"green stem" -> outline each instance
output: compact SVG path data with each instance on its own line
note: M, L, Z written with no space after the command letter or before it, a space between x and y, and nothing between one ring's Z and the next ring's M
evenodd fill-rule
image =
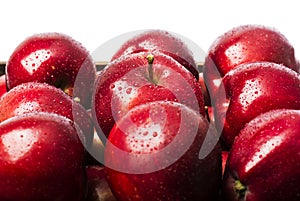
M148 61L148 65L149 79L153 81L153 69L154 55L150 54L148 55L146 56L148 57L146 57Z

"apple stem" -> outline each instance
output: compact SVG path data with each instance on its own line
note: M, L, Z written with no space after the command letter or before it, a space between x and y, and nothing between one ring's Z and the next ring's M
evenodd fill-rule
M234 188L237 193L238 191L238 194L242 197L244 197L247 189L245 185L243 184L242 183L240 180L235 180Z
M150 55L146 55L148 56L146 57L148 61L148 65L149 79L152 80L153 80L153 69L154 55L152 54L148 54Z

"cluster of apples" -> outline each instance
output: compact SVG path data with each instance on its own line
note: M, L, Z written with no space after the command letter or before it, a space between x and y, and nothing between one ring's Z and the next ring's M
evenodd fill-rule
M0 78L0 200L48 201L52 200L93 201L104 200L108 201L203 200L253 201L286 200L295 201L300 199L300 83L299 66L294 54L294 48L283 35L273 28L255 25L248 25L234 28L218 38L212 45L200 71L188 46L176 35L160 30L148 30L133 37L122 44L105 67L98 71L88 51L78 42L66 35L57 33L37 34L28 38L17 47L7 62L4 74Z
M93 83L92 79L96 79L96 69L88 51L78 42L66 35L57 33L46 33L31 36L21 43L15 50L7 62L5 69L5 74L1 76L0 122L0 200L40 200L48 201L59 200L83 200L86 196L87 179L85 165L85 161L87 157L86 148L92 145L94 130L93 122L87 111L90 105ZM74 88L80 68L84 70L84 74L91 82L82 82L80 91Z
M110 62L100 73L95 85L95 91L92 102L92 115L97 123L96 128L102 140L106 145L104 156L105 173L110 187L116 199L120 201L131 200L151 201L156 200L217 200L221 182L221 146L216 142L213 146L210 153L205 157L199 160L199 151L206 138L216 133L209 132L209 122L206 114L202 90L198 81L199 73L191 51L182 41L179 37L165 31L155 30L149 30L137 35L125 42L115 54Z
M236 201L240 200L251 201L282 201L291 200L295 201L300 199L300 94L300 83L299 66L294 54L294 48L282 34L274 28L257 25L244 25L232 29L222 35L214 42L210 48L204 64L203 75L208 90L210 94L211 104L213 112L210 113L218 131L221 135L221 142L224 155L227 160L223 181L222 196L223 200Z
M199 199L212 200L217 197L221 182L221 150L218 143L206 157L199 161L198 154L200 148L208 134L209 124L205 111L202 91L198 81L198 69L191 52L181 40L167 32L155 30L147 32L129 41L115 55L106 67L99 74L87 50L78 42L66 35L57 33L37 34L27 38L15 49L5 66L5 74L1 76L0 122L0 188L0 200L44 200L126 200L130 199L141 200L164 200Z

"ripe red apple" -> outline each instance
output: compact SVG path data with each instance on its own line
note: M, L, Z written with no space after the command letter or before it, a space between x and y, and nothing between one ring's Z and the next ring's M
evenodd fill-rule
M208 132L208 122L204 117L193 110L179 103L167 101L156 101L137 106L128 111L115 125L108 138L105 151L105 163L107 179L115 196L119 201L128 200L141 200L145 201L168 200L199 200L214 201L218 197L219 187L221 179L221 150L218 145L214 146L206 157L199 159L199 151L202 147L205 139L210 135L215 134Z
M0 78L0 98L7 92L6 85L5 75L1 75Z
M98 132L103 132L107 136L117 120L125 114L129 110L135 106L149 102L160 100L176 101L184 104L192 108L200 114L205 115L204 102L200 86L194 76L175 60L168 56L157 52L147 53L149 52L142 52L125 56L108 64L97 79L93 96L92 111L94 120L99 123L96 125Z
M111 61L121 57L121 56L140 52L144 52L159 51L171 57L187 68L198 80L198 72L199 74L198 68L194 59L193 54L185 42L178 36L167 31L163 30L148 30L134 36L126 41L112 57Z
M14 51L7 62L6 69L8 90L22 83L31 81L40 82L44 82L62 89L66 93L71 96L86 107L90 107L90 105L92 90L96 74L96 70L89 52L78 42L69 36L61 33L40 33L26 38ZM75 83L78 85L74 88Z
M204 77L211 96L213 97L220 83L220 79L228 72L232 69L243 63L262 61L274 62L275 63L282 64L294 70L298 70L293 47L284 35L274 28L260 25L243 25L234 28L228 31L216 39L208 50L208 54L205 60L204 69Z
M116 201L116 199L112 193L106 179L106 175L104 170L104 166L94 165L90 166L89 165L86 169L87 173L88 193L86 200L87 201Z
M78 132L79 128L75 128L75 125L67 118L54 114L53 113L30 113L17 116L0 123L0 200L21 201L44 201L63 200L82 201L86 191L85 178L85 169L83 165L84 152L84 148L80 139L83 135Z
M228 72L224 77L222 83L226 92L226 98L223 97L223 93L222 89L216 93L215 108L215 121L218 131L222 132L222 139L227 147L230 148L235 138L243 127L251 120L260 114L275 109L287 108L290 109L300 109L300 75L294 71L279 64L268 62L256 62L252 63L242 64L240 66ZM221 93L220 98L219 98L219 92Z
M263 114L252 120L241 132L234 143L228 159L223 187L223 195L225 200L232 201L296 201L300 200L300 154L300 137L299 133L300 129L300 110L288 110L282 109L280 110L274 110Z
M94 126L90 117L83 106L71 99L67 94L51 85L44 83L32 82L29 82L18 85L6 93L0 100L0 122L1 122L11 117L16 116L27 113L38 112L42 112L55 113L63 116L75 122L79 126L86 138L86 146L89 147L92 143L94 131Z

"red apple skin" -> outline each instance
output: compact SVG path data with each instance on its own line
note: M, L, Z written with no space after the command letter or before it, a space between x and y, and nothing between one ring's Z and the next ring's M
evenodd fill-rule
M297 71L298 68L293 47L284 35L274 28L260 25L244 25L233 28L217 38L210 47L204 65L204 78L212 97L220 84L219 80L228 72L243 63L262 61L272 62L285 65L285 66Z
M84 152L84 148L78 135L78 130L70 120L64 117L55 114L45 113L30 113L17 116L0 123L0 200L21 201L42 201L65 200L82 201L86 193L85 174L85 169L83 165Z
M299 133L300 127L300 110L288 110L282 109L280 110L274 110L263 114L252 120L241 132L235 142L229 155L227 166L225 172L225 177L223 185L223 197L228 201L296 201L300 200L300 162L300 137ZM237 185L238 181L241 185Z
M6 85L6 80L5 75L1 75L0 78L0 98L7 92Z
M79 101L83 105L88 108L90 105L92 89L96 75L96 68L89 53L80 43L69 36L61 33L39 33L31 36L25 39L14 51L7 62L6 68L7 80L7 86L9 90L22 83L29 82L44 82L62 89L66 93ZM76 82L76 88L74 86Z
M224 174L225 170L228 157L229 153L228 151L222 151L222 177Z
M110 63L100 74L96 82L92 105L92 115L95 122L99 122L96 126L98 132L103 132L107 137L116 121L121 117L129 110L135 106L149 102L160 100L176 101L184 104L192 108L200 114L205 115L204 101L200 86L195 78L179 63L170 57L158 52L152 52L151 54L154 58L153 64L151 66L153 73L153 78L150 78L149 73L150 75L149 65L147 57L150 53L142 52L125 56Z
M133 108L121 118L112 130L108 139L105 152L105 168L108 182L114 194L119 201L132 200L132 201L181 200L201 200L212 201L217 199L221 181L221 150L218 144L213 148L211 153L203 159L199 159L199 151L204 140L208 133L208 122L205 118L189 108L179 103L167 101L156 101L147 103Z
M255 62L253 63L242 64L225 75L222 82L226 92L226 98L223 97L223 91L219 90L216 94L215 107L215 121L218 131L222 132L222 139L229 150L235 138L243 127L247 123L260 114L271 110L284 108L291 109L300 109L300 75L294 71L279 64L268 62Z
M113 194L112 193L109 186L107 182L106 175L104 170L104 166L97 165L93 165L91 166L87 166L86 169L87 173L88 193L86 200L87 201L117 201Z
M76 122L82 131L85 136L86 140L85 146L90 147L92 142L94 133L94 126L92 120L89 115L86 111L84 107L70 98L67 94L51 85L44 83L32 82L29 82L18 85L5 94L0 101L0 122L1 122L11 117L16 116L23 114L35 112L44 112L53 113L64 116L71 120Z
M187 68L198 80L198 72L199 74L198 68L194 59L193 54L187 45L176 35L164 30L148 30L134 36L130 39L128 39L112 57L111 61L121 57L122 56L134 53L143 52L155 51L159 51L171 57Z

